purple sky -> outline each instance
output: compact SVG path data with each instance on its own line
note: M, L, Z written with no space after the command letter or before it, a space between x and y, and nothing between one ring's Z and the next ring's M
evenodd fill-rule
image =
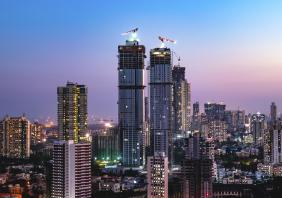
M194 0L175 3L162 3L158 1L140 1L138 7L130 1L123 1L95 2L91 1L75 2L51 0L47 2L33 0L26 2L0 1L0 8L0 117L6 114L18 115L24 112L31 118L48 117L56 118L56 87L65 84L67 80L85 84L89 87L89 114L103 117L117 119L117 45L123 44L125 39L119 34L135 27L140 27L139 37L149 53L149 49L160 46L156 36L163 35L177 40L177 45L171 46L182 59L182 65L187 67L187 77L192 85L192 101L199 100L202 104L206 101L224 101L229 109L235 109L239 107L251 112L261 111L267 113L271 102L275 101L278 105L278 110L282 112L282 94L281 90L282 80L281 76L282 72L282 2L277 0L264 1L258 0L249 0L227 1L221 0L207 1L198 1Z

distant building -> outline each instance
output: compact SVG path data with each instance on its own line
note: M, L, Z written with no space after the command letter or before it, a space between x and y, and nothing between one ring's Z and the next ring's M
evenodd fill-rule
M272 162L273 164L282 163L282 130L280 126L278 130L278 128L273 130L272 133L272 146L271 144L272 150Z
M172 102L173 98L172 93L172 71L171 50L168 48L155 48L150 51L150 83L150 127L152 156L155 153L164 152L167 157L171 160L172 158Z
M204 107L205 113L207 117L207 118L209 121L212 120L223 120L224 118L225 111L226 107L226 105L222 103L208 103L210 102L206 103L205 102Z
M73 140L68 141L60 141L54 143L53 154L53 160L51 194L51 198L59 198L57 197L66 198L80 198L82 197L87 198L91 198L91 143L79 143L75 144Z
M0 154L1 156L5 156L13 158L28 158L30 155L30 149L31 133L30 122L24 115L20 117L8 117L10 116L5 117L1 122L0 120Z
M37 122L31 124L31 145L35 145L39 143L42 143L45 137L45 132L44 125Z
M275 103L273 102L272 101L270 108L270 120L271 122L275 122L277 119L277 107Z
M203 145L202 150L200 147L200 142L198 134L193 136L186 139L186 153L185 158L182 163L183 187L183 198L191 198L189 197L200 198L204 197L207 198L212 198L212 189L213 167L212 152L209 144Z
M274 164L273 167L273 176L280 177L282 177L282 163L278 164Z
M84 85L80 85L76 83L67 82L66 86L57 88L58 109L57 111L59 136L60 140L72 140L76 143L79 141L81 136L84 136L88 126L87 115L88 117L87 108L87 87Z
M118 121L122 142L122 156L123 166L128 167L138 167L143 165L143 151L140 147L143 141L143 137L144 113L144 69L145 49L145 45L139 45L139 42L135 39L127 40L125 45L118 45L118 57L119 61L118 72Z
M147 168L147 179L148 183L147 188L147 198L168 198L168 159L165 155L164 153L155 153L155 155L151 157L148 157Z
M178 65L173 67L172 73L173 81L173 122L174 138L177 138L178 136L182 137L184 136L184 132L189 130L191 126L191 92L190 83L188 83L185 77L185 67L181 67Z
M199 102L195 102L193 105L192 121L191 126L191 130L193 131L197 130L195 131L200 131L201 127L201 120L200 107Z
M208 127L209 125L209 137L212 137L215 141L222 142L226 141L227 139L227 125L225 121L217 120L213 120L215 121L210 121Z
M224 184L214 183L213 186L213 198L231 198L235 197L242 198L250 198L255 197L254 194L254 185L248 184Z
M233 132L235 132L239 130L243 130L245 127L245 111L243 110L236 110L232 111L228 110L230 111L225 111L225 116L224 120L225 120L228 127L228 131Z
M260 113L255 113L257 114L253 114L251 118L251 132L253 136L253 140L256 145L261 145L263 141L263 139L262 139L267 126L266 125L266 117L265 115Z
M98 131L93 134L92 139L92 149L93 159L101 162L101 163L105 162L106 163L117 163L121 159L119 149L119 137L118 128L116 127L106 127L108 128L98 130Z

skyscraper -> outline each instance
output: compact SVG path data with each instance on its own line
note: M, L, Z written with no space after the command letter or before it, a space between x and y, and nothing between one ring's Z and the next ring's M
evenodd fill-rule
M282 130L280 126L278 130L278 128L273 130L272 133L273 133L272 138L272 162L273 164L282 163Z
M270 112L270 120L272 123L276 121L277 117L277 107L275 103L273 102L271 103Z
M39 143L42 143L44 138L45 138L44 136L45 134L44 125L37 122L31 124L31 145L35 145Z
M193 116L199 115L200 113L200 107L199 102L195 102L194 104L193 102Z
M30 144L31 140L30 136L31 136L30 122L24 115L20 117L11 117L7 116L1 121L0 122L0 154L1 156L5 156L13 158L28 158L30 155Z
M51 197L56 198L60 197L63 198L80 198L82 197L87 198L91 198L91 143L76 143L72 140L68 141L59 141L54 143L53 154L52 186Z
M132 38L126 41L126 45L122 45L118 46L118 56L119 60L118 75L118 86L119 90L118 95L118 121L122 142L122 159L124 167L138 167L142 165L142 158L143 154L142 153L143 149L140 148L142 141L143 136L144 112L144 69L145 47L139 44L136 38Z
M191 125L191 96L190 85L185 78L185 67L181 67L178 65L173 67L172 73L173 81L173 122L174 138L176 138L180 136L182 137L184 136L184 132L189 130Z
M212 185L213 167L212 152L209 147L209 144L203 144L204 148L200 149L200 142L198 134L194 134L194 136L191 136L186 139L186 153L185 158L182 163L183 185L183 198L212 198Z
M209 121L212 120L223 120L224 118L224 116L226 105L222 103L213 103L207 102L209 103L205 103L204 106L205 111L207 118Z
M151 144L152 154L159 152L164 152L167 157L171 160L172 134L172 73L171 54L171 50L168 48L155 48L150 51L150 114L150 122Z
M192 117L191 130L194 131L199 131L201 127L201 122L200 107L199 102L195 102L194 104L193 102L193 110Z
M263 141L263 136L266 129L266 119L265 115L258 112L258 113L252 115L251 120L251 131L253 136L253 140L256 145L261 145Z
M164 153L155 153L155 155L150 157L148 157L147 168L147 178L148 182L147 189L147 198L168 198L168 159L165 155Z
M77 83L67 82L66 87L57 87L58 110L57 114L58 118L58 122L59 136L60 140L72 140L76 143L78 142L81 136L83 136L86 131L88 123L87 122L87 87L84 85L78 85Z

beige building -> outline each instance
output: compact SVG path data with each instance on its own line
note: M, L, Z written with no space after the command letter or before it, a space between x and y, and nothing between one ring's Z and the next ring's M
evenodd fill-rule
M11 117L7 116L1 121L0 122L0 155L15 158L28 158L30 155L30 149L31 125L29 120L23 115L24 116L18 117Z

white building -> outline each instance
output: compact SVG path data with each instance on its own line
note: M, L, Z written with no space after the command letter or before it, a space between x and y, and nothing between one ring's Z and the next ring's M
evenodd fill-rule
M51 198L78 198L82 197L87 198L91 198L91 143L78 143L76 144L71 140L67 141L61 141L55 142L53 150L53 170L52 185Z

